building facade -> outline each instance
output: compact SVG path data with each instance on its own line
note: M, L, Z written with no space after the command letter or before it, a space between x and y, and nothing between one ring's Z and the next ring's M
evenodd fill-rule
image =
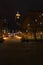
M25 18L24 17L24 21L22 25L22 31L26 31L27 29L28 33L31 33L31 36L33 33L33 37L38 38L43 38L43 11L29 11Z

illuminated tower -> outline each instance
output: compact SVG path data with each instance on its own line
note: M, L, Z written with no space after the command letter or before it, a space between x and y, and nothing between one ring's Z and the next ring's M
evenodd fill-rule
M16 26L17 30L20 30L21 26L20 28L20 24L21 14L20 15L19 11L17 11L15 21L16 19Z

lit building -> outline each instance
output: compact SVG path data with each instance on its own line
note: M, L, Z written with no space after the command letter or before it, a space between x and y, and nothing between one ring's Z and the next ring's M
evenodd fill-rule
M4 34L4 29L7 29L7 24L6 19L0 19L0 32L3 32Z
M16 29L19 30L21 29L21 23L20 25L21 17L21 13L20 15L19 11L17 11L15 19L16 23Z
M41 11L29 11L25 18L24 17L24 21L22 25L22 31L24 31L28 30L28 33L31 33L31 36L33 33L34 38L43 38L43 12ZM40 33L41 33L41 34L40 35Z

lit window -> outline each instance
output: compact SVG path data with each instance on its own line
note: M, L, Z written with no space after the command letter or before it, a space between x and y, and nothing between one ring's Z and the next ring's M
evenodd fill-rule
M41 17L41 15L38 16Z
M42 35L42 32L39 33Z
M28 30L25 31L28 32Z
M43 12L41 15L43 16Z
M26 24L29 26L30 26L30 24Z
M37 22L37 19L35 19L35 22Z
M42 22L39 23L42 24Z

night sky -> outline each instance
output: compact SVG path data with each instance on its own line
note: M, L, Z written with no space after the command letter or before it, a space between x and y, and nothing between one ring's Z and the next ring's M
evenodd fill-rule
M21 14L22 15L22 20L24 16L28 13L28 11L30 11L30 10L43 10L43 0L0 0L0 17L4 16L4 17L7 17L8 21L11 24L10 27L11 27L11 25L13 26L12 29L14 26L13 24L15 24L15 22L14 21L16 21L14 20L15 19L15 15L18 10ZM12 23L14 23L12 24Z
M30 10L43 10L43 0L0 0L0 15L7 15L14 16L17 10L18 10L24 14Z

